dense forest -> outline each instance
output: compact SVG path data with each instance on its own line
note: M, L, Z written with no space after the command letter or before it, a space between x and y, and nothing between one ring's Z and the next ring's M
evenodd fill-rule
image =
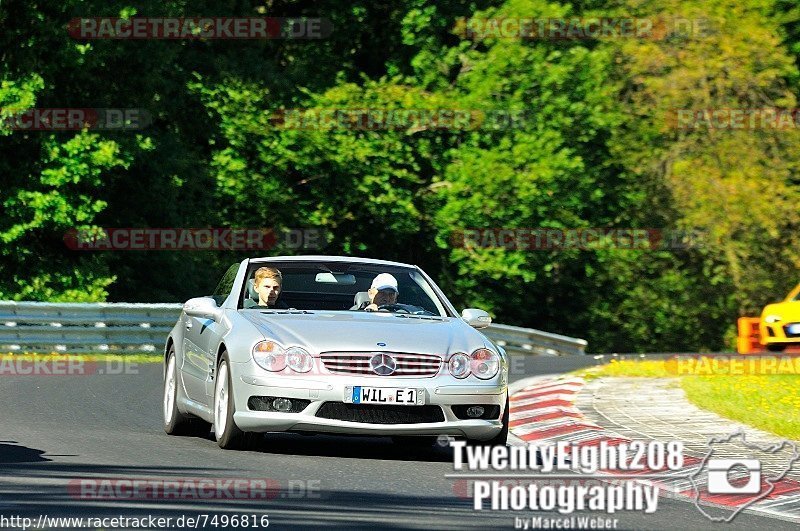
M0 171L0 300L170 302L209 292L230 263L253 254L293 254L280 238L269 251L81 251L64 244L67 232L102 227L220 227L319 228L327 235L323 252L413 262L430 273L458 305L486 308L498 321L586 338L594 352L719 350L729 348L737 316L757 314L766 302L781 299L800 278L800 134L793 120L728 127L690 118L707 109L783 109L794 119L799 89L800 10L793 0L537 0L475 1L371 0L259 1L243 0L155 1L1 0ZM71 20L84 17L198 17L324 18L327 30L322 38L220 39L82 39L69 30ZM686 246L635 248L600 244L586 248L521 249L461 244L465 229L643 228L702 235ZM149 122L136 129L25 130L14 126L13 116L31 108L142 109ZM315 116L330 109L469 111L466 127L431 123L329 127L313 121L291 127L292 112ZM650 32L511 35L474 20L620 20L649 21Z

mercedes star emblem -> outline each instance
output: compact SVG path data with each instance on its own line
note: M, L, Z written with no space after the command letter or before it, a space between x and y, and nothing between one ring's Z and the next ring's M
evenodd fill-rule
M394 373L397 367L395 359L390 355L383 353L377 353L370 359L370 367L375 374L383 376L388 376Z

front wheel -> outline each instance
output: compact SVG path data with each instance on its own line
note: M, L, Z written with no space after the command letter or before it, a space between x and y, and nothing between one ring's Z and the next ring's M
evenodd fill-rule
M165 373L163 399L163 422L165 432L170 435L183 435L208 436L210 429L210 425L201 419L181 413L178 408L178 402L180 394L180 385L177 372L177 365L174 346L170 346Z
M771 344L767 344L766 348L767 348L768 351L773 352L782 352L786 349L787 345L785 344L779 344L773 343Z
M235 408L232 381L227 353L223 353L218 367L214 398L214 429L219 447L223 449L249 449L256 445L260 434L242 432L236 425L233 418Z

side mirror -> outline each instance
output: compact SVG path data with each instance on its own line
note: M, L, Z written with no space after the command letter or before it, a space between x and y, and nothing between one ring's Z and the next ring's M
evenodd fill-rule
M216 321L221 317L222 311L217 305L215 300L210 297L196 297L188 300L183 306L183 311L188 315L193 317L208 318Z
M471 326L477 329L487 328L491 324L492 320L488 313L483 310L472 308L462 310L462 318Z

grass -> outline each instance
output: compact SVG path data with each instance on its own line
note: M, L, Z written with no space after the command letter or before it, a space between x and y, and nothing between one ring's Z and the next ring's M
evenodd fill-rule
M720 415L793 440L800 440L800 375L749 375L747 376L683 376L680 382L690 401L699 407L713 411Z
M621 360L611 359L608 364L577 371L577 374L585 379L589 380L601 377L621 377L625 376L634 377L666 377L675 375L668 373L664 361L660 360Z
M734 359L730 361L698 357L681 366L677 360L611 360L608 364L578 371L574 374L589 379L604 377L666 377L677 378L689 401L701 408L712 411L722 416L792 440L800 440L800 369L800 357L784 363L785 359L775 363L769 359Z

